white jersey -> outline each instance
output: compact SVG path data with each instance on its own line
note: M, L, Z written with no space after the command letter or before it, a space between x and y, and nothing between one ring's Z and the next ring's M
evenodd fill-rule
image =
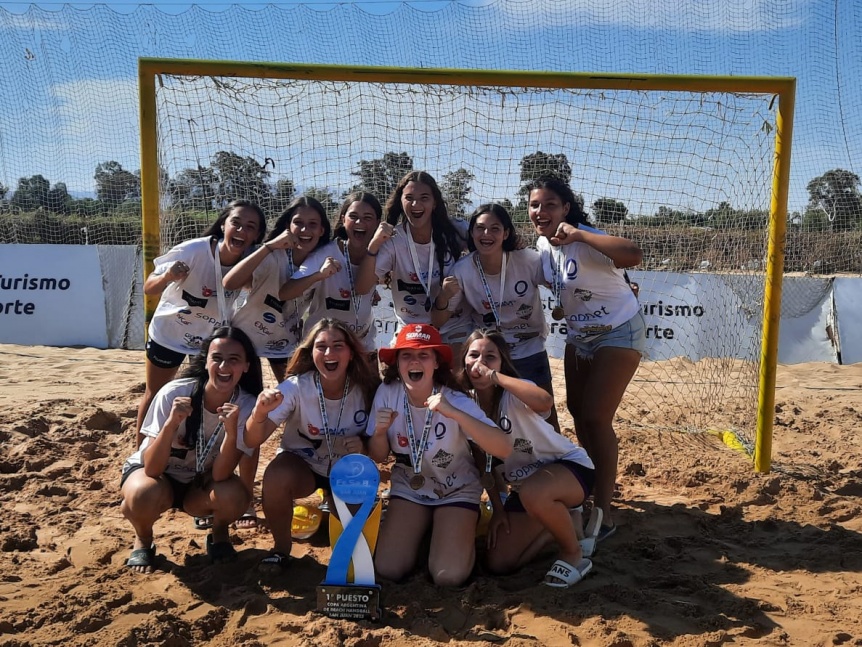
M172 282L163 291L158 305L148 328L148 336L158 344L175 352L190 355L198 354L202 343L225 319L229 320L233 304L240 290L224 290L226 312L219 313L218 292L220 283L216 275L213 247L210 236L185 241L154 260L155 268L153 274L160 275L165 274L176 261L183 261L189 268L189 274L181 280ZM221 265L222 274L226 274L231 268Z
M477 263L478 256L476 251L456 262L453 272L461 287L461 291L450 300L449 307L452 311L468 303L475 328L498 328L491 302L492 298L499 319L499 329L508 343L513 359L521 359L544 351L548 330L541 302L538 286L544 282L541 258L537 251L530 249L523 249L504 253L507 259L506 263L505 284L501 286L501 274L484 274L484 283Z
M545 237L539 237L537 247L542 256L544 278L553 293L561 284L560 302L565 314L568 341L585 340L608 332L630 320L639 310L638 301L624 277L624 270L615 267L612 260L586 243L576 242L558 247L552 247ZM579 228L595 233L606 235L601 231L581 224Z
M289 452L302 458L314 472L322 476L327 476L330 468L330 450L320 409L318 391L314 381L314 370L298 376L291 376L277 387L284 397L282 403L268 414L268 418L278 426L285 423L278 453ZM364 434L368 420L368 412L362 388L357 384L351 384L346 398L334 400L324 399L332 449L332 465L345 454L341 438Z
M585 450L560 434L543 418L510 392L504 391L500 402L499 419L499 427L510 436L513 442L513 451L498 468L505 480L515 486L535 473L542 465L561 460L569 461L593 469L594 465Z
M301 326L294 317L288 324L285 314L298 307L289 300L279 300L279 290L291 275L293 269L287 252L276 248L264 258L255 270L253 274L251 287L243 291L237 301L232 323L246 333L252 341L259 357L268 358L288 358L294 351L301 337Z
M372 434L376 424L376 411L382 408L388 408L398 413L387 432L390 448L396 458L390 475L390 494L424 505L434 505L457 502L478 503L483 488L479 480L479 475L467 437L457 422L436 412L432 413L430 430L421 461L421 473L424 478L424 485L417 489L410 488L410 480L414 475L405 410L406 394L400 379L388 384L382 384L376 393L368 426L368 435ZM495 425L470 397L462 393L443 387L442 392L452 406L489 425ZM409 405L416 441L421 441L428 409Z
M403 326L416 323L430 324L433 302L440 290L442 279L450 274L455 262L450 253L446 253L442 277L436 253L432 254L434 243L413 243L416 259L415 264L408 239L410 234L406 225L397 227L397 235L387 240L380 249L376 261L376 272L379 279L390 271L392 275L390 284L395 313L398 325L393 338ZM439 330L445 342L461 341L469 335L471 326L470 318L459 311L455 311L449 321Z
M123 473L132 468L144 465L143 452L155 439L170 416L173 402L176 397L190 397L197 381L193 378L182 378L170 382L160 389L153 400L144 419L141 431L144 438L138 450L124 462ZM170 456L164 473L181 483L190 483L196 476L197 449L179 444L175 439L172 443ZM204 473L211 471L224 439L224 428L220 427L218 414L209 412L204 408L202 418L202 429L204 433L204 446L209 442L217 428L219 433L206 457L203 468ZM238 422L237 449L250 456L255 452L242 442L246 423L256 402L256 397L240 390L235 402L240 408ZM187 419L178 426L177 437L183 438Z
M357 265L351 264L348 272L349 259L336 240L311 253L293 275L292 279L300 279L317 273L327 257L331 257L341 265L341 270L328 278L315 284L306 294L309 301L305 322L305 329L309 330L319 321L325 317L344 321L362 342L364 349L368 352L373 352L376 348L376 327L374 323L372 307L373 292L365 295L356 294L354 286L358 269Z

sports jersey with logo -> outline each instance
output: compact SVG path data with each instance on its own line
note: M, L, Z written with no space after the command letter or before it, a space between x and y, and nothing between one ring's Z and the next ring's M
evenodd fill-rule
M512 357L516 359L524 358L544 351L548 332L538 287L544 280L540 254L531 248L507 252L505 283L501 297L501 274L490 274L481 272L477 266L478 252L473 252L458 261L452 271L461 286L461 291L450 300L449 308L453 310L467 303L475 326L479 328L497 328L497 323L488 296L489 290L493 300L497 315L500 319L500 331L509 344Z
M544 236L537 240L537 247L542 257L544 279L553 292L560 286L560 303L564 311L569 340L586 340L608 332L631 319L639 310L638 301L624 277L624 270L616 268L612 260L586 243L576 242L557 247L552 246ZM602 231L580 224L580 229L603 235Z
M196 381L194 378L182 378L168 383L157 393L146 414L141 431L144 438L138 450L124 462L123 473L130 469L144 464L143 452L159 434L170 415L173 402L176 397L191 397ZM172 445L169 459L164 473L181 483L190 483L196 475L197 450L195 446L187 447L178 442L176 438L183 438L186 432L187 417L180 425ZM255 397L239 389L235 404L239 405L237 448L244 453L251 456L254 450L247 447L241 440L244 434L245 424L249 417L256 401ZM204 409L202 419L205 447L219 425L219 415ZM224 440L224 430L221 426L218 436L213 442L203 466L203 472L210 472Z
M281 287L291 275L290 264L287 252L276 248L263 259L253 273L251 287L242 291L237 301L232 323L243 330L253 342L258 356L268 358L287 358L292 354L301 338L301 325L294 319L290 326L284 314L297 307L289 300L280 300L278 294Z
M278 427L285 423L278 453L289 452L301 457L315 473L327 477L330 467L330 448L327 442L319 402L319 394L314 381L315 371L310 371L298 376L292 376L277 386L284 397L282 403L267 415ZM358 436L364 433L368 420L368 413L362 388L357 384L351 384L342 405L342 400L324 399L332 447L332 465L345 454L341 438L352 436Z
M366 434L372 435L376 425L376 411L386 407L397 413L387 433L390 447L395 457L390 478L390 494L424 505L436 505L455 502L478 503L482 491L479 476L468 441L470 440L457 422L437 412L432 413L430 429L421 460L421 473L424 479L422 487L414 490L409 484L414 475L408 430L404 408L407 396L400 379L388 384L382 384L376 393ZM495 425L470 397L444 386L441 391L452 406L491 426ZM420 445L428 409L409 405L417 448Z
M148 329L148 336L161 346L182 354L198 354L201 344L225 318L229 320L233 303L239 294L239 290L224 290L226 313L219 313L218 282L215 271L213 245L210 236L185 241L154 260L155 268L153 274L160 275L165 274L176 261L183 261L189 268L189 273L182 280L171 282L163 292ZM229 271L231 267L221 266L223 275Z
M357 295L350 278L357 276L358 266L351 264L351 274L347 271L348 257L337 240L332 242L312 252L294 274L292 278L297 279L304 278L319 271L327 257L331 257L341 265L341 270L326 279L317 283L307 292L309 303L305 321L305 328L309 330L319 321L325 317L344 321L361 340L366 351L371 352L376 349L376 327L373 320L372 301L373 294Z
M442 279L450 274L455 262L450 253L446 253L442 278L436 254L431 254L432 243L413 243L417 264L414 263L408 239L409 233L406 225L397 227L397 235L391 238L380 248L376 262L376 272L379 279L391 272L391 290L395 314L398 324L395 334L405 325L413 323L431 324L430 312L434 299L439 292ZM467 337L471 325L470 318L459 311L455 311L450 319L440 330L441 335L445 341L456 341ZM430 297L426 292L427 287Z
M592 469L594 466L586 451L558 432L543 418L510 392L504 391L500 402L499 417L499 427L512 438L513 451L498 468L505 480L514 486L534 474L542 465L561 460L573 462Z

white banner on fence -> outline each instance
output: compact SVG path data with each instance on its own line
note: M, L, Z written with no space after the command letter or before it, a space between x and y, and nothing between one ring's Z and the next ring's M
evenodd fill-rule
M862 280L853 278L837 277L833 283L836 327L842 364L850 364L862 362L862 327L859 323L862 318Z
M62 245L3 245L0 257L0 342L14 344L68 346L81 345L99 348L107 348L107 329L105 311L105 297L98 254L96 246Z

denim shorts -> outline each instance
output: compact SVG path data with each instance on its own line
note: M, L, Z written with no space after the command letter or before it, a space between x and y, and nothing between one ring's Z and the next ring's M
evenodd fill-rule
M607 332L586 340L567 339L567 343L574 348L578 357L585 359L592 359L597 351L601 348L606 347L622 348L636 350L643 358L645 354L646 342L646 327L642 314L639 310L630 320Z
M546 351L545 351L523 358L512 360L515 367L520 377L529 380L538 385L544 385L552 383L552 377L550 368L548 355Z

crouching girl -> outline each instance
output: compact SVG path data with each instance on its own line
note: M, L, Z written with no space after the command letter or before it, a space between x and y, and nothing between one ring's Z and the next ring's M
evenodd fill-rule
M125 461L121 483L122 512L135 529L134 549L126 563L135 572L148 573L154 569L156 550L153 541L153 526L162 514L171 508L180 509L193 516L213 516L212 533L207 536L207 553L213 562L233 560L237 554L229 539L229 525L241 516L249 504L249 493L234 472L243 453L251 455L253 451L237 442L262 387L260 364L250 340L240 329L222 326L203 342L200 354L193 356L182 378L170 382L159 390L145 416L142 428L144 439L138 451Z

